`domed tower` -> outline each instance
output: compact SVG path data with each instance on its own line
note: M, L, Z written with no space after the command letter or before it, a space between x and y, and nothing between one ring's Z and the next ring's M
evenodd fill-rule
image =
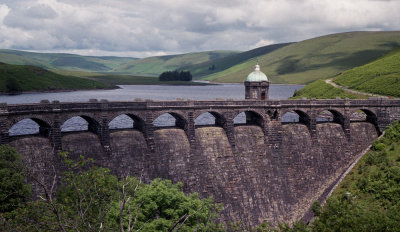
M249 74L244 83L245 87L245 99L266 100L268 99L269 83L267 76L262 72L260 71L260 67L257 63L257 65L255 65L255 70L251 73Z

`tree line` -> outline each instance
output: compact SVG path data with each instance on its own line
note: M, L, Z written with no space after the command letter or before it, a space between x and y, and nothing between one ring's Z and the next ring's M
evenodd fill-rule
M161 81L190 81L192 80L192 76L190 72L191 71L181 71L175 70L173 71L167 71L160 74L159 79Z

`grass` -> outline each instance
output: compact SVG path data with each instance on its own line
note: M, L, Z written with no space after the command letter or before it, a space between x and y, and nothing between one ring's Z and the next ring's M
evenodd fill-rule
M336 78L335 78L334 82L340 85L345 86L351 89L372 93L391 96L400 97L400 48L398 48L384 56L372 62L362 66L344 72Z
M340 98L345 99L343 98L355 99L359 98L364 99L368 97L364 95L358 95L347 93L342 89L336 88L329 84L325 83L325 81L323 80L318 80L308 85L307 85L298 91L296 91L294 95L291 99L309 98L324 99L332 99L340 97Z
M400 45L400 32L395 31L393 32L352 32L329 35L311 39L288 45L268 53L264 55L258 56L219 72L203 77L202 79L220 82L243 82L247 75L254 70L254 66L258 60L262 70L268 77L272 83L301 84L308 84L315 80L332 77L343 71L368 63L380 57Z
M0 63L0 72L1 76L0 81L0 92L7 92L7 87L6 87L8 79L13 79L18 87L22 91L40 91L63 90L92 89L110 88L113 86L95 81L77 77L60 75L49 71L45 69L33 66L19 65L12 65Z

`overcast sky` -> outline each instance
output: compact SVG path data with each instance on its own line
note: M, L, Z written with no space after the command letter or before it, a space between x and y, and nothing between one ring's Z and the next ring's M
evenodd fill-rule
M395 0L0 0L0 48L25 50L41 52L65 52L86 55L111 55L141 57L211 50L247 50L269 44L299 41L317 36L346 31L400 30L400 0Z

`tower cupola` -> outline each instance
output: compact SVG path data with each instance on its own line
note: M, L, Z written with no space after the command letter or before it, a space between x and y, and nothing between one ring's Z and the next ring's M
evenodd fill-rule
M245 99L263 100L267 100L268 98L269 82L267 77L260 69L260 67L258 63L255 66L255 70L248 75L244 83L245 87Z

